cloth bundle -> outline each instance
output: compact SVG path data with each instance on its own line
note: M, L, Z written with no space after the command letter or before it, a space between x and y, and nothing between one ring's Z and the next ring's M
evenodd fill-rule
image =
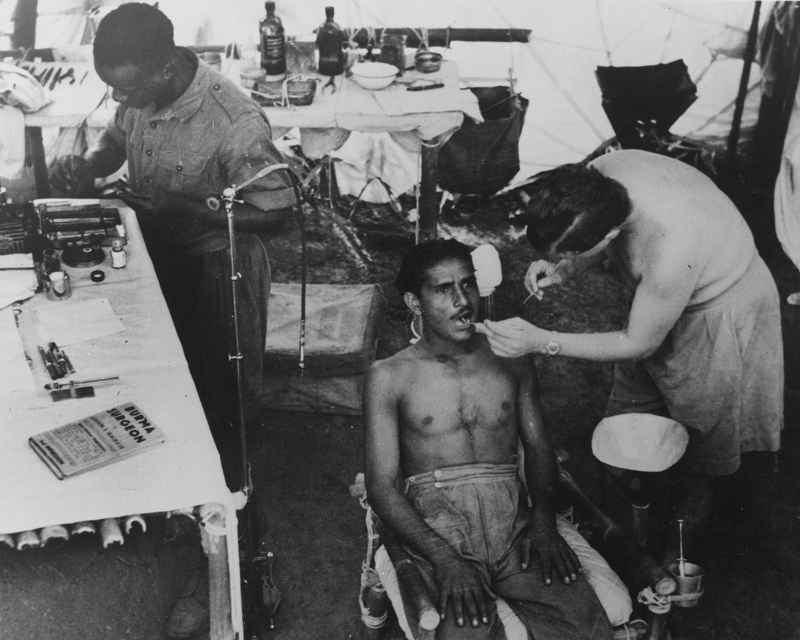
M490 244L483 244L475 249L471 254L473 264L478 288L481 297L486 297L492 294L497 286L502 283L502 267L498 253L495 247Z
M0 178L12 178L19 174L23 167L25 158L24 113L36 112L52 100L45 89L29 72L14 65L0 62L0 130L4 132L0 140Z

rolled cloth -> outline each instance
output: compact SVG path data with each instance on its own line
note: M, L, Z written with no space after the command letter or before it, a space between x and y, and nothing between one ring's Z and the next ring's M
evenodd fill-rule
M494 246L490 244L483 244L475 249L471 254L473 265L475 269L475 275L479 291L481 297L486 297L492 294L494 290L502 281L502 268L498 252Z

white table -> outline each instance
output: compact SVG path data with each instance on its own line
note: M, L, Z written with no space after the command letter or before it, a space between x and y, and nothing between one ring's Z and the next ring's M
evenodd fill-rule
M445 60L440 71L430 75L408 70L403 79L422 77L440 79L446 86L431 91L407 92L405 86L397 84L376 93L363 90L352 79L336 76L334 92L324 86L328 78L321 78L312 104L292 108L264 107L276 138L293 128L299 128L304 149L310 157L319 158L342 145L351 131L374 133L389 132L406 148L420 151L422 158L420 189L420 230L423 237L435 237L437 208L436 195L438 149L462 124L465 114L477 121L482 120L477 100L471 92L459 90L458 68L455 62ZM91 126L104 126L112 114L115 104L109 100L103 101L105 87L89 63L56 62L36 64L36 71L50 66L65 68L75 67L76 84L58 83L52 92L53 102L37 112L26 115L26 127L31 145L38 197L49 197L50 193L41 131L42 127L76 127L87 121Z
M230 627L241 633L242 625L236 514L233 496L227 489L218 454L134 214L120 202L110 201L121 209L128 238L128 267L112 270L109 257L97 267L79 269L64 267L72 279L73 295L68 301L51 302L41 293L23 303L19 321L22 341L33 362L36 391L7 394L0 401L0 533L14 533L54 525L180 510L210 504L219 504L225 520L229 581ZM117 405L132 400L166 433L167 444L145 454L64 480L58 480L30 448L27 438L43 431ZM43 385L51 381L37 354L36 345L42 339L37 330L35 310L47 305L67 306L96 298L107 298L126 329L121 333L64 347L77 372L71 378L78 380L115 375L121 380L95 385L96 397L52 402ZM103 283L92 283L88 274L99 267L107 275Z

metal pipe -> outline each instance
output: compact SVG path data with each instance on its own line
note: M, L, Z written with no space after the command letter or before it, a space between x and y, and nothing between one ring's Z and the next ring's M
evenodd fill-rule
M755 50L758 34L758 29L761 0L755 1L745 52L744 63L737 96L731 129L728 140L726 158L729 163L735 162L743 110L748 90L748 85L751 68L755 55Z

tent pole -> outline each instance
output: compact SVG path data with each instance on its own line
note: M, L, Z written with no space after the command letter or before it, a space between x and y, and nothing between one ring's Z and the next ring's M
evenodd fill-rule
M419 191L418 232L417 243L435 239L437 234L438 205L436 199L439 145L438 141L421 141L421 171Z
M754 59L758 32L759 17L761 5L761 0L757 0L754 4L753 14L747 40L743 68L736 102L731 130L728 138L726 160L731 164L735 162L737 153L737 148L743 110L748 90L749 79L752 63Z
M13 15L13 33L11 38L12 48L27 49L31 49L35 46L37 17L38 13L38 0L18 0Z

